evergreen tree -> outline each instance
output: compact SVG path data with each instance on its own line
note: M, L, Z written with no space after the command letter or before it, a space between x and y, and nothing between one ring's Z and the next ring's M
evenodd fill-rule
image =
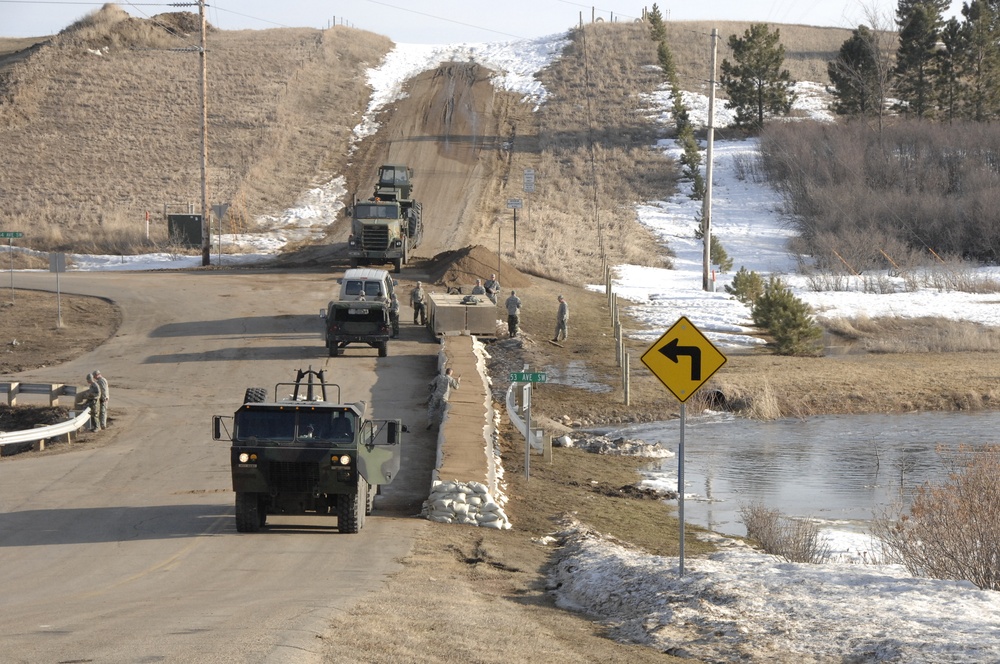
M778 353L784 355L815 355L821 352L822 329L813 320L810 307L794 295L790 290L778 277L772 276L765 286L763 294L758 297L751 308L751 315L755 325L767 329L773 340Z
M899 106L900 112L922 118L933 116L936 105L934 91L940 75L939 64L939 35L942 22L942 13L949 5L948 0L899 0L897 8L897 23L899 30L899 42L895 72L897 79L897 91L901 102Z
M736 111L736 126L759 129L763 124L765 117L772 115L785 115L790 111L794 96L792 90L793 82L788 71L782 68L786 49L780 43L780 32L777 28L772 33L766 24L752 24L741 38L731 34L728 43L733 53L735 64L723 59L721 83L728 96L727 107Z
M953 19L946 26L942 36L950 71L955 70L955 96L960 94L965 107L963 115L977 121L988 121L996 119L1000 113L1000 9L996 1L973 0L962 7L963 23L960 27L952 25ZM952 91L949 87L941 104L948 110L952 109Z
M664 42L666 38L666 30L662 14L656 3L654 3L651 10L646 15L650 28L650 35L652 40L658 42Z
M879 79L879 70L877 54L872 46L876 43L871 29L861 24L841 46L837 58L828 63L828 75L834 88L833 94L835 99L833 109L836 114L855 116L864 115L874 115L881 111L884 104L884 99Z

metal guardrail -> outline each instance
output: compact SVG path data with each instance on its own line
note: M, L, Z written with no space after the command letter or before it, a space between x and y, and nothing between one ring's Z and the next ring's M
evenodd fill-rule
M75 397L79 389L73 385L42 383L0 382L0 395L5 395L8 406L15 406L19 394L27 394L42 395L48 398L50 406L58 406L60 396L70 396Z
M0 432L0 448L9 444L20 444L45 440L77 431L89 421L91 408L87 407L76 417L63 423L14 432Z

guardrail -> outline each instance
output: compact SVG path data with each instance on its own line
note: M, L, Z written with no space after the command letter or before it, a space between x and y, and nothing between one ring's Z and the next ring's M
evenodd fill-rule
M28 394L43 395L48 398L50 406L59 406L59 397L64 396L75 397L78 391L77 386L61 384L41 383L0 382L0 393L5 394L8 406L16 406L18 394Z
M2 454L6 445L33 443L33 449L44 449L44 441L63 435L69 436L74 432L79 430L89 421L91 408L87 407L77 416L62 423L13 432L0 432L0 454Z

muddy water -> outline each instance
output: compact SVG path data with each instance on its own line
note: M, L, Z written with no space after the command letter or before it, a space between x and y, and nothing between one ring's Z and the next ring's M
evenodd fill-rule
M685 432L685 521L727 534L745 535L738 512L741 504L755 501L789 516L820 519L848 529L864 531L873 515L892 504L907 504L915 488L925 483L944 483L951 469L940 450L955 450L961 445L981 446L1000 443L1000 412L980 413L927 413L903 415L830 416L759 423L725 416L688 416ZM655 442L677 453L679 438L679 421L646 424L621 430L615 434ZM676 488L677 458L658 461L649 474L671 488Z

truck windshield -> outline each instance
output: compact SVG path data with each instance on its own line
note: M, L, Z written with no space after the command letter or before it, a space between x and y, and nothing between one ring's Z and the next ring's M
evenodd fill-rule
M408 181L408 176L407 169L403 167L398 168L390 167L383 167L380 171L379 184L394 185L405 185Z
M243 442L258 441L290 442L294 440L306 442L353 442L356 416L351 410L312 410L306 411L253 409L238 412L235 419L235 440Z
M398 218L398 208L396 205L372 203L358 203L355 207L355 216L359 219L394 219Z

